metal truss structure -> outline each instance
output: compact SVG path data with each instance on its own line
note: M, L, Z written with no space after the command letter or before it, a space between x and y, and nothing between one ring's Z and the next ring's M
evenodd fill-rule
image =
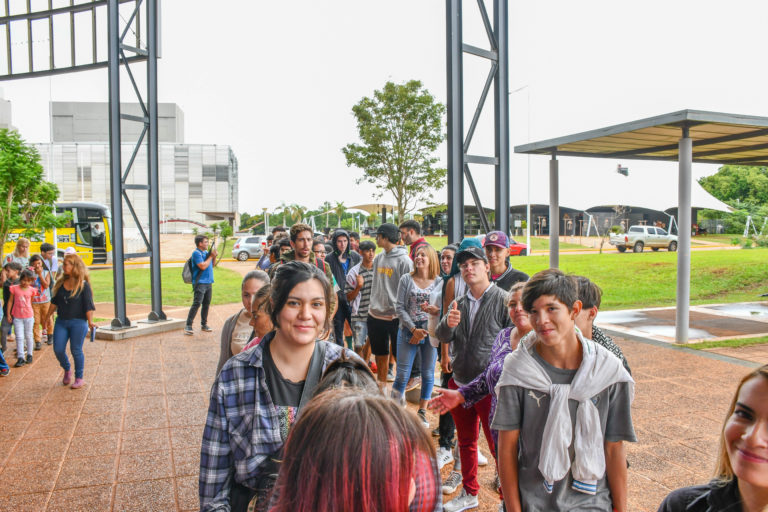
M152 308L148 318L150 322L167 320L162 308L161 281L160 272L157 77L159 0L96 0L77 3L69 0L69 5L54 7L53 0L48 0L47 9L33 11L31 1L27 0L22 12L11 13L11 0L3 0L4 12L0 19L0 41L4 35L7 62L4 71L0 65L0 80L28 78L108 67L109 85L110 194L112 218L114 300L115 316L111 323L112 330L130 327L126 312L124 258L150 257ZM146 253L125 254L123 235L123 199L146 245ZM134 146L130 159L123 170L121 154L121 120L142 123L144 127ZM120 113L121 63L125 70L142 112L139 117ZM145 232L127 195L128 190L147 190L149 206L149 238ZM143 143L147 146L148 176L146 185L125 183ZM146 100L145 102L129 65L146 61ZM36 27L47 28L47 58L41 59L34 53ZM100 58L99 22L106 7L107 49L106 58ZM18 38L27 46L26 59L13 59L12 47ZM58 48L69 45L69 61L59 62ZM90 38L90 45L83 42L83 29ZM121 6L125 6L124 12L131 14L126 18L121 15ZM90 23L83 23L83 16L90 17ZM142 27L142 10L147 25Z
M481 222L486 232L492 230L480 201L470 169L470 164L494 165L495 171L495 229L509 233L510 187L508 60L508 0L493 0L493 26L489 18L485 0L477 0L477 4L490 45L490 51L464 43L462 36L462 0L446 0L446 10L448 126L448 167L447 171L448 207L448 239L451 243L460 241L464 233L464 200L463 181L465 177L480 217ZM463 53L487 59L491 64L484 86L465 137L464 132ZM469 152L472 140L492 85L494 90L494 114L495 150L493 156L474 155Z

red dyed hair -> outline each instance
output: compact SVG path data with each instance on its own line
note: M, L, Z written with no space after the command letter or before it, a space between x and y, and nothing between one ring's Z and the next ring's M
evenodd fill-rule
M409 510L411 484L415 481L416 493L413 502L417 510L432 511L439 499L434 450L426 432L413 415L394 402L378 395L362 394L358 390L336 389L319 394L304 409L300 418L293 427L286 443L284 459L275 489L276 497L271 512L401 512Z

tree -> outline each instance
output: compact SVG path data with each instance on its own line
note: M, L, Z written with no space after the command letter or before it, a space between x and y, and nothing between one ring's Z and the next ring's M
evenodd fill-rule
M71 218L70 214L57 216L54 213L59 191L56 185L44 180L44 172L37 150L32 146L26 144L16 130L0 129L0 232L3 242L0 246L0 260L4 255L4 243L12 230L22 230L22 234L29 236L40 231L66 226Z
M336 202L336 204L333 208L333 209L337 216L338 220L338 222L337 227L341 227L342 220L342 216L343 216L346 210L346 206L341 202Z
M378 199L386 192L390 192L396 201L399 221L419 203L430 200L434 191L438 190L445 181L446 169L434 167L438 159L432 155L444 138L441 119L446 110L416 79L400 85L388 81L382 90L375 90L373 98L365 97L352 108L356 121L361 144L349 144L342 148L348 166L355 166L363 170L363 176L357 180L358 184L364 181L375 185L379 192Z
M744 203L755 206L768 204L768 167L756 167L725 165L718 169L716 174L698 179L701 186L718 199L738 209Z
M226 245L228 238L232 236L233 232L233 228L228 221L225 220L211 225L214 235L221 236L222 241L218 246L219 254L216 263L220 262L226 250ZM216 240L214 239L213 243L215 244Z

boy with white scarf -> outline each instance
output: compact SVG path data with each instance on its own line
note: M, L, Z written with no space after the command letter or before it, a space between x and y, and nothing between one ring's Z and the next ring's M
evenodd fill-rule
M534 329L505 360L504 369L497 388L498 403L492 426L499 431L498 466L507 511L577 510L599 510L625 512L627 508L627 468L624 441L636 442L630 411L635 385L618 358L599 345L582 337L574 322L581 309L577 282L557 269L549 269L534 275L523 290L523 305Z

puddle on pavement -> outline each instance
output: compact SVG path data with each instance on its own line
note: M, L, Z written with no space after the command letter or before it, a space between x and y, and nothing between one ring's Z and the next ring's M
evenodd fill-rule
M707 306L708 309L711 309L724 312L731 315L750 317L764 317L768 318L768 305L762 304L725 304L727 305Z
M636 330L666 337L675 338L676 334L676 330L674 325L671 326L667 325L652 325L644 324L640 326L632 326L632 328ZM696 339L713 338L717 336L701 329L689 328L689 339Z
M643 312L629 311L606 311L604 312L599 312L596 318L597 323L603 323L618 324L629 323L643 320L647 317Z

